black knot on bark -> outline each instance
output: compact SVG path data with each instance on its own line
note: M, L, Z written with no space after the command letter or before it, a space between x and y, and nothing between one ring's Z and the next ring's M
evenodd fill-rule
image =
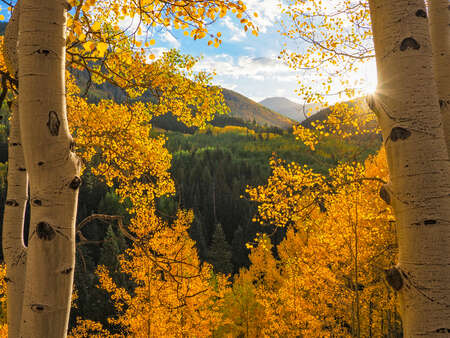
M400 48L401 51L404 51L408 49L412 49L416 50L420 49L420 45L414 38L410 37L407 37L409 38L405 38L401 43Z
M39 163L38 161L38 166L40 166L44 165L44 162L40 161Z
M437 221L436 220L428 219L429 220L424 220L424 225L433 225L437 224Z
M379 193L380 198L387 204L389 205L391 204L391 200L389 192L385 185L383 185L380 190Z
M42 201L38 199L33 199L32 202L33 205L36 206L42 206Z
M395 142L399 140L404 140L411 136L411 132L408 130L404 128L400 127L394 127L391 132L390 137L393 142Z
M31 310L34 312L43 312L45 310L46 306L47 305L39 304L32 304L31 306Z
M71 267L66 269L65 269L60 272L65 275L71 274L69 273L74 269Z
M396 291L398 291L402 288L403 284L403 280L400 271L395 267L392 268L384 271L386 280L391 287Z
M54 111L49 111L49 115L48 119L47 126L52 136L56 136L59 134L60 122L60 121L56 112Z
M450 333L450 328L440 328L436 330L436 333Z
M54 229L48 223L44 222L41 222L37 224L36 231L37 237L42 240L49 241L53 239L56 235L56 233Z
M427 15L426 11L422 10L424 9L420 9L416 11L415 15L418 17L427 18Z
M41 54L45 56L49 55L50 53L50 51L45 49L38 49L36 52L36 53Z
M15 143L11 143L11 146L18 146L21 144L17 142L13 142Z
M69 186L71 189L75 190L79 188L82 182L81 178L77 176L75 176L75 177L71 182Z
M23 172L26 171L26 168L21 167L19 168L18 169L18 170Z
M6 203L7 206L17 207L19 205L17 201L12 199L11 200L7 200Z

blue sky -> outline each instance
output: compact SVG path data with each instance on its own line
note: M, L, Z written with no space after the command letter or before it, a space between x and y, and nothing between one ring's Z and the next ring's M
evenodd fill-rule
M258 102L266 97L283 96L296 101L300 101L294 92L297 87L297 81L296 72L288 67L278 60L278 56L284 41L278 32L280 15L280 11L277 0L246 0L249 15L258 12L258 17L252 19L259 28L260 32L257 37L249 32L244 32L243 28L231 13L210 26L211 33L221 31L223 43L217 48L207 45L208 38L195 41L191 38L183 36L182 31L174 30L160 34L155 47L166 48L177 47L184 53L203 57L196 69L217 72L214 83L223 87L234 90Z
M279 60L278 56L286 41L279 33L281 16L278 4L280 0L245 0L250 15L257 11L259 17L251 19L259 28L259 34L256 38L250 31L246 33L232 13L221 19L209 27L211 33L222 32L222 44L217 48L207 45L208 38L194 41L192 38L184 36L182 30L175 30L155 32L153 37L157 43L151 48L155 54L159 54L163 51L172 48L180 49L182 53L190 54L202 58L197 66L198 70L214 71L218 74L214 79L214 84L236 91L256 101L260 101L267 97L282 96L297 102L302 102L301 98L296 95L295 90L298 86L299 78L303 81L312 82L316 79L308 74L298 72L288 67ZM374 78L374 65L372 64L362 70L361 77ZM3 6L2 14L8 19L9 15ZM292 48L292 42L288 42L288 46Z
M294 71L277 58L283 47L283 43L287 43L288 48L294 49L303 48L301 44L295 46L293 41L286 40L279 32L282 28L280 24L281 12L279 5L279 0L244 0L253 22L259 27L259 36L255 36L249 32L245 32L237 19L231 13L209 27L211 33L222 32L222 42L218 49L207 45L208 38L194 41L192 38L184 36L182 30L174 30L162 32L155 34L156 43L155 48L157 52L169 48L178 48L184 53L203 57L196 69L217 72L214 83L223 87L234 90L256 101L260 101L267 97L282 96L302 104L303 100L294 91L299 87L298 81L313 83L322 79L318 79L316 74ZM353 74L352 79L367 78L369 83L365 84L368 92L374 90L376 75L374 61L363 66L359 74ZM333 102L339 98L330 97L328 102ZM258 12L258 18L252 17L254 12Z

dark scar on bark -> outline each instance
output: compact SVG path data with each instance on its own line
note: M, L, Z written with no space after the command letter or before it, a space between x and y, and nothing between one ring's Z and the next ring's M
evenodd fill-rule
M11 142L11 146L17 146L22 145L20 143L16 142L12 143Z
M415 15L418 17L427 18L427 13L422 9L420 9L416 11Z
M49 116L47 124L49 130L51 135L53 136L57 136L59 134L60 122L60 121L56 112L54 111L49 111Z
M408 130L404 128L400 127L394 127L391 132L390 137L393 142L395 142L399 140L404 140L411 136L411 132Z
M32 199L32 204L36 206L42 206L42 201L38 199L34 199L33 201Z
M31 306L31 310L34 312L40 312L44 311L44 310L46 306L41 304L32 304Z
M11 206L16 207L19 205L16 200L7 200L6 203L7 206Z
M390 195L387 189L383 186L382 186L379 192L379 195L382 200L387 204L390 205L391 202Z
M394 267L388 270L385 270L385 276L386 280L391 287L396 291L398 291L402 288L403 284L403 280L401 275L398 269Z
M61 273L66 275L70 274L70 272L74 269L70 267L70 268L65 269L61 271Z
M81 178L77 176L75 176L75 177L71 182L69 185L70 188L74 190L78 189L80 186L82 182Z
M45 49L38 49L36 52L36 53L45 55L46 56L50 54L50 51Z
M401 43L400 48L401 51L404 51L410 48L411 49L417 50L420 49L420 45L414 38L410 37L407 37L409 38L405 38Z
M44 165L44 162L40 161L39 163L38 161L38 166L40 166Z
M45 222L41 222L37 224L36 231L38 238L43 240L48 241L52 240L56 235L56 234L55 230L47 223Z
M26 171L26 168L21 167L17 169L20 171Z
M435 331L437 333L450 333L450 328L440 328Z
M428 220L424 220L424 225L433 225L437 223L437 221L435 220L431 220L432 219Z

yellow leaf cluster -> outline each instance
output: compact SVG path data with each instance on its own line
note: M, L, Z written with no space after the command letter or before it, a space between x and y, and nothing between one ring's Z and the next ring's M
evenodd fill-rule
M400 325L395 306L395 295L383 281L383 270L392 266L397 251L395 240L395 226L392 212L378 196L381 183L388 179L385 155L383 150L377 155L368 159L364 165L355 163L342 164L331 170L328 177L313 177L313 173L303 166L295 165L286 165L281 162L272 161L273 174L265 186L248 190L250 197L260 204L259 217L264 223L286 227L286 237L277 248L277 260L273 255L269 237L261 234L256 246L251 249L251 267L241 271L238 281L247 280L247 286L254 295L254 306L265 320L256 327L254 323L251 330L258 330L258 336L330 336L349 337L357 332L358 336L383 336ZM234 318L234 324L246 318ZM292 214L288 213L292 208L297 210Z

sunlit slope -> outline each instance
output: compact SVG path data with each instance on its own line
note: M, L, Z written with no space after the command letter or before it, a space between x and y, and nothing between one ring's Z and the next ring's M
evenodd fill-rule
M252 122L254 120L257 124L262 125L275 126L281 128L288 128L294 124L294 121L265 107L258 103L236 92L227 89L223 89L223 93L226 103L230 109L232 116L241 118L243 120Z

